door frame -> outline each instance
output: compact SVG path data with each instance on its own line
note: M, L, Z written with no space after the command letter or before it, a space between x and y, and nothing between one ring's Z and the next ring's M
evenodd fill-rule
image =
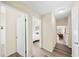
M39 42L39 47L42 48L42 44L41 35L41 29L42 31L41 26L42 28L41 23L41 19L38 17L32 16L32 24L33 24L33 20L34 18L38 20L40 25L39 26L40 30L39 28L40 35L39 33L40 38L39 36L40 39ZM33 33L32 35L32 42L33 40ZM32 34L33 32L33 26L32 27Z

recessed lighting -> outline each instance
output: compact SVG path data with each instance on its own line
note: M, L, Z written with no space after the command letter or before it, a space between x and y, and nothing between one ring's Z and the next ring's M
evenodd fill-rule
M59 13L63 13L65 11L63 10L59 10Z

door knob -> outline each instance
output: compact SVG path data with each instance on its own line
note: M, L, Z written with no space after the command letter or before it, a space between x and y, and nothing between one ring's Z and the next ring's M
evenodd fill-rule
M1 29L3 29L3 26L1 26Z

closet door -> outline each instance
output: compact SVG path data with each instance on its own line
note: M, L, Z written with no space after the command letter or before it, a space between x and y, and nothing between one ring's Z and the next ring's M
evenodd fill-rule
M18 11L17 16L17 51L21 56L25 56L25 33L26 35L25 30L25 18L24 14Z
M0 34L1 38L0 36L1 42L0 40L1 45L0 43L1 47L0 45L1 51L2 52L0 52L2 57L5 56L5 46L6 34L6 6L2 5L1 4L0 11Z
M71 14L72 20L72 56L75 57L79 57L79 5L75 4L73 8L72 9L72 16Z

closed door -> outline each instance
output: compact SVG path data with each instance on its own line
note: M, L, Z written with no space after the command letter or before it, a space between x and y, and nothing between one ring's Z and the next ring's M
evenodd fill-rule
M72 56L75 57L79 57L79 26L78 28L79 24L79 20L78 22L79 18L79 6L75 5L72 10Z
M0 56L5 56L5 47L6 35L6 6L2 5L0 7Z
M17 51L21 56L25 56L25 33L26 35L25 30L25 17L23 13L19 12L18 11L17 18Z
M8 56L16 52L16 44L15 35L16 37L15 30L15 19L16 21L15 17L16 18L15 14L15 10L3 4L1 4L0 9L0 56L4 57L2 56Z
M79 56L79 41L78 30L79 32L78 27L78 20L76 23L75 19L73 23L72 26L73 24L72 29L72 56L77 57Z

